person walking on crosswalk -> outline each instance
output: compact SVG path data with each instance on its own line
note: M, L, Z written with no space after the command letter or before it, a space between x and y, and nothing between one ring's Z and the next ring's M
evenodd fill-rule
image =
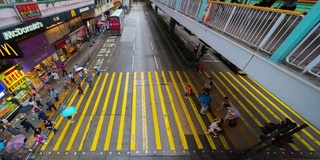
M83 91L83 90L80 84L78 84L77 88L79 92L79 94L84 94Z

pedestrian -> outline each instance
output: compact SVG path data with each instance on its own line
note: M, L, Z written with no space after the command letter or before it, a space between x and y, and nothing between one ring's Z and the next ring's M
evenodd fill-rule
M222 131L222 127L221 124L223 123L223 119L219 118L215 119L214 119L213 123L211 123L207 132L207 134L212 133L213 133L215 138L216 138L219 132Z
M204 69L204 65L202 64L201 63L198 69L197 74L200 75L203 73Z
M9 123L5 125L5 129L13 136L20 134L21 134L21 133L20 129Z
M34 133L34 137L36 137L37 138L37 142L38 140L43 142L43 139L45 140L49 139L48 138L43 132L41 128L42 127L37 127ZM43 138L42 140L38 138L40 137L41 136Z
M209 108L209 104L202 104L201 111L200 109L200 114L205 115L205 110L206 112Z
M35 97L34 95L34 99L37 105L37 106L42 107L43 107L43 103L42 105L41 100L39 93L39 91Z
M54 97L55 101L58 101L59 100L59 96L56 90L54 89L52 89L50 93L50 96Z
M47 144L46 141L45 137L41 136L43 135L38 134L36 138L37 138L36 142L43 144Z
M185 95L185 99L186 98L191 95L192 89L190 85L188 85L186 89Z
M208 78L205 83L203 89L204 91L209 93L213 85L212 78Z
M49 82L46 82L44 85L44 89L50 94L51 88L51 84L50 86Z
M80 71L78 73L81 80L85 79L84 78L83 73L84 72Z
M228 97L226 95L223 99L223 100L220 107L215 111L220 111L221 109L225 107L225 108L230 107L230 102Z
M100 68L97 64L94 68L96 72L97 76L101 75L100 74Z
M38 114L38 119L40 120L43 119L41 120L46 120L50 117L48 116L42 111L41 110Z
M71 89L70 84L71 86L71 82L67 79L64 80L64 85L66 88Z
M45 120L44 122L44 126L49 130L54 132L54 134L57 134L55 133L59 131L53 127L53 124L55 124L55 122L50 120Z
M28 132L31 127L34 131L35 129L35 127L29 122L28 122L26 118L21 118L20 126L21 125L24 129L25 127L25 131Z
M228 110L226 115L224 119L224 121L228 120L232 120L237 118L236 114L232 111L230 110Z
M85 66L83 70L84 74L84 76L87 76L88 74L88 70L86 66Z
M75 121L72 116L72 115L66 117L69 121L70 119L70 123L73 124Z
M31 96L29 99L29 105L31 105L35 107L38 107L35 99L33 99L35 98Z
M58 73L54 71L55 72L52 72L53 79L58 83L59 83L60 79Z
M25 143L27 140L25 137L24 142L24 143L21 148L24 148L22 149L27 150L31 152L32 151L34 151L32 149L28 147Z
M64 63L62 63L61 68L61 69L63 73L63 78L65 74L68 75L68 73L66 69L66 65L65 67Z
M75 64L74 67L75 73L77 73L78 64Z
M93 87L93 81L91 80L88 81L89 86L89 90L90 88L92 91Z
M75 84L75 81L74 76L72 72L70 72L69 75L70 81L71 79L71 83Z
M83 91L83 90L80 84L78 84L77 88L79 92L79 94L84 94Z
M53 107L56 111L57 109L52 101L48 98L46 103L48 107L46 110L48 111L52 111L52 109Z

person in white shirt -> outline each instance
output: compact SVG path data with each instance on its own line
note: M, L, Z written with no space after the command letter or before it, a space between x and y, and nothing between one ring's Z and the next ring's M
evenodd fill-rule
M222 132L221 123L223 123L223 119L219 118L216 119L215 118L213 123L211 123L211 126L210 124L209 128L207 132L207 134L212 133L214 134L214 137L217 137L217 135L221 130Z

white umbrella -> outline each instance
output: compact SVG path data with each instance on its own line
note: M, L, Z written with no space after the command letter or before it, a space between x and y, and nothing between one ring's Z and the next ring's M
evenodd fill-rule
M80 71L84 69L83 67L79 67L75 69L76 72Z

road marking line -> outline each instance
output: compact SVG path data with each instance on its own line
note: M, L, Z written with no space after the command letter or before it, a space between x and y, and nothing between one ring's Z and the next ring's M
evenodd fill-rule
M156 57L154 54L155 65L156 63L156 68L159 69L159 68Z
M134 67L135 58L133 54L132 63L132 69L133 71Z
M132 110L131 114L132 112L131 125L131 129L130 146L130 150L135 150L136 134L136 115L137 117L136 109L137 111L136 107L137 103L136 102L136 96L137 98L136 93L137 89L136 84L136 80L137 76L135 71L133 77L133 81L132 98Z
M159 95L160 101L162 112L163 118L165 123L167 135L168 137L168 141L170 146L170 150L174 150L176 149L175 146L173 138L172 133L170 126L170 124L167 111L166 108L166 106L164 102L165 102L163 95L163 94L158 74L158 72L153 72L155 73L156 81L158 89L158 93Z
M146 107L146 103L145 86L144 74L145 73L141 72L141 93L142 103L141 101L142 105L142 121L143 143L143 150L147 151L148 149L148 141L147 126L147 122Z
M221 141L221 142L226 150L230 150L230 148L223 135L220 135L218 136ZM189 75L185 72L183 72L184 76L187 78L188 84L192 87L190 88L197 88L192 82L188 76ZM214 120L209 112L205 112L207 117L208 117L209 121L212 123ZM200 96L199 95L198 91L195 89L193 91L196 97ZM204 131L207 132L207 130Z
M197 117L198 122L199 122L203 132L205 133L207 132L207 128L202 119L197 108L197 107L193 101L192 98L188 98L189 101L191 105L196 117ZM208 141L212 149L216 149L216 147L211 136L209 134L205 134ZM179 71L176 71L176 73L178 77L179 81L180 81L182 86L187 86L187 84L185 84ZM187 77L186 76L188 83L190 83L191 86L192 84L189 78ZM183 73L185 72L184 70Z
M80 144L78 148L78 151L81 151L83 147L85 139L86 139L86 136L89 130L91 122L92 122L93 117L95 114L98 107L94 107L90 115L91 115L89 119L88 124L86 126L85 130L83 134L84 136L83 135L81 142L80 140ZM90 107L89 106L91 102L92 101L87 101L87 104L86 102L85 107L86 109ZM102 77L103 74L100 74L97 79L96 82L99 82L101 77ZM91 92L89 98L89 99L93 99L92 98L94 94L94 92ZM98 85L98 83L95 83L94 90L95 90ZM80 123L79 123L79 125L84 125ZM72 146L72 145L73 144L69 145ZM84 113L86 113L85 111Z
M170 70L169 73L171 79L176 92L178 97L183 110L185 114L185 116L187 120L191 130L194 138L197 145L198 149L203 149L203 146L200 139L198 134L196 130L193 122L189 113L188 108L187 110L186 105L181 95L181 91L179 89L176 81L174 77L172 72Z
M96 129L95 135L93 140L91 146L90 150L93 151L95 151L97 146L98 141L100 133L102 127L101 127L103 122L104 116L104 114L101 114L101 115L98 122ZM98 94L98 98L95 102L94 104L94 108L98 108L99 106L99 104L101 100L103 91L105 90L101 89L100 89ZM103 82L101 86L101 88L105 88L106 82L109 75L109 73L106 73L106 75L103 80ZM105 107L102 109L102 113L104 111ZM85 114L85 112L83 115L84 118ZM87 111L87 108L86 109Z
M178 115L178 112L177 112L175 104L173 100L172 94L168 85L165 74L163 70L162 72L161 72L164 83L167 84L167 85L165 85L166 90L170 101L171 107L169 108L171 108L176 122L177 128L179 132L180 137L182 144L184 150L188 150L188 147L184 132L183 131L182 125L181 124L180 119Z
M126 109L127 104L128 90L129 76L130 76L128 71L126 74L125 86L123 94L123 100L121 113L120 120L118 136L117 149L117 150L121 150L122 149L122 145L124 130L125 125Z
M116 89L115 98L114 96L115 101L113 103L112 109L109 121L109 123L107 131L106 139L104 147L104 150L107 151L109 150L111 138L113 129L111 128L113 128L115 116L118 102L117 99L118 101L121 85L123 73L121 72L120 72L118 80L118 83ZM115 74L116 73L113 73L113 77Z
M275 104L265 96L258 90L253 86L246 80L241 76L239 76L242 80L254 90L261 96L269 103L279 112L286 117L291 117L288 114L283 111ZM315 151L316 150L312 147L303 139L298 134L294 134L295 137L302 143L311 151ZM267 110L268 110L269 113L273 113L273 115L278 119L279 123L282 119L278 116L264 104L260 104ZM259 103L263 103L253 94L252 95L257 101L259 101ZM248 92L251 92L247 89L246 88L244 89ZM233 75L231 75L234 79L235 79ZM236 81L238 81L237 79ZM250 93L249 94L251 95Z
M146 73L148 74L149 88L150 92L150 96L152 112L153 124L154 124L153 129L154 127L154 133L156 145L156 149L158 150L162 149L161 140L160 136L161 136L159 129L158 119L156 106L155 102L155 98L153 84L151 74L151 72Z

